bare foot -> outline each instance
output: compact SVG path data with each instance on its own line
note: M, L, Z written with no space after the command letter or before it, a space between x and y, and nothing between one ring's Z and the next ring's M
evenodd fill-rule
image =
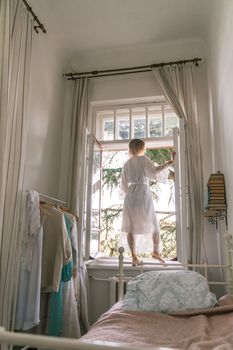
M137 266L141 265L141 261L136 254L132 254L132 266Z
M153 252L152 255L153 258L158 260L163 264L165 264L165 262L162 258L159 253L155 252Z

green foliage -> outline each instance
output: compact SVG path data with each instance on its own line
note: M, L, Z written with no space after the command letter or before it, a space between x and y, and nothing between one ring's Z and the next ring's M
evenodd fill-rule
M102 184L108 188L106 189L110 189L111 191L117 187L118 185L119 187L121 176L122 168L111 169L107 168L105 169L103 169Z
M113 256L117 256L118 255L118 251L120 235L119 233L115 233L113 227L114 229L114 221L118 219L122 212L122 206L112 206L110 207L102 210L101 213L101 221L102 221L100 237L100 251L105 253L111 257Z
M162 252L161 252L163 257L168 257L171 259L175 258L177 256L176 245L176 224L175 222L171 222L167 220L161 220L160 223L160 231L162 246Z
M171 159L172 151L172 149L170 148L161 148L159 149L150 149L146 150L146 155L154 162L160 165L167 161Z

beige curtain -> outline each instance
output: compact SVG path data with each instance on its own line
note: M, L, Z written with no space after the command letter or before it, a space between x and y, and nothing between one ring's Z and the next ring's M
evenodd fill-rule
M78 250L79 260L78 283L80 311L80 326L83 333L84 333L89 329L88 314L88 280L87 271L84 263L83 262L83 246L85 201L86 189L86 154L88 138L87 140L87 134L91 129L91 118L89 110L90 81L86 78L76 79L74 83L72 111L71 136L70 149L68 194L68 203L70 208L78 217Z
M189 191L188 202L188 228L187 232L188 250L188 259L190 263L201 263L202 257L203 227L203 212L204 208L203 183L202 157L199 127L199 121L197 111L197 103L195 83L195 72L196 66L192 63L188 64L183 64L175 66L168 66L153 68L153 72L156 79L159 83L167 100L178 116L185 120L185 133L187 157L187 182Z
M85 147L86 129L90 129L89 104L90 83L87 78L80 78L82 79L75 80L73 90L72 113L71 133L70 148L69 172L68 195L68 201L70 208L75 214L79 216L82 205L82 199L80 195L82 191L80 187L80 182L82 178L84 164L82 163Z
M16 296L17 279L19 267L18 261L20 252L18 248L21 242L20 225L20 215L22 199L23 179L27 126L27 107L32 31L32 21L27 10L20 0L0 0L0 324L7 329L13 329L14 325L14 315Z

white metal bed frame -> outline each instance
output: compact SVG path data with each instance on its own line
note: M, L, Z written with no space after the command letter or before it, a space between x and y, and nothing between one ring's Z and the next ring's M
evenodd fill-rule
M17 332L11 332L7 331L2 327L0 327L0 339L1 349L4 350L8 349L7 345L21 345L25 347L20 350L25 350L29 347L37 347L42 349L83 350L113 350L117 349L124 350L145 350L149 347L141 348L143 347L138 348L134 346L129 346L128 344L104 342L99 342L99 341L87 343L80 340L66 338L29 334ZM200 268L204 269L204 274L207 279L208 275L208 268L216 268L226 271L226 282L218 281L208 281L211 286L211 284L227 286L229 294L233 294L233 249L232 236L229 234L225 234L224 237L225 241L226 259L226 265L190 264L182 268L186 268L190 267L195 268ZM116 277L118 281L118 299L122 301L124 293L124 283L128 281L130 277L124 277L124 247L119 247L119 273ZM149 349L160 350L170 349L172 348L158 347L152 347ZM141 273L143 270L143 261L141 267ZM169 262L165 264L169 267Z
M96 341L89 343L80 341L80 340L68 338L46 336L40 335L36 335L21 333L10 332L6 331L3 327L0 327L0 338L1 350L5 350L8 349L7 344L24 345L26 344L27 346L21 349L22 350L32 346L33 347L44 349L70 350L114 350L118 349L123 350L148 350L149 347L141 347L130 346L126 344L118 343L104 342ZM173 348L157 347L151 347L149 349L158 350L167 350L171 349L174 350Z
M233 294L233 248L232 235L228 234L225 234L224 237L225 248L226 258L226 265L208 264L207 263L201 264L194 264L180 265L185 269L191 268L200 269L205 269L203 274L208 281L208 285L217 285L226 286L228 290L229 294ZM118 286L118 300L122 300L124 293L124 282L126 282L131 278L127 277L124 277L123 269L124 263L124 258L123 254L124 252L124 248L120 246L119 251L119 263ZM208 269L215 268L220 270L221 273L224 269L226 272L226 281L212 281L208 280ZM144 269L144 264L141 260L141 273ZM174 264L170 264L166 262L166 267L173 266L174 268ZM158 266L163 264L157 264ZM148 265L148 261L146 264Z

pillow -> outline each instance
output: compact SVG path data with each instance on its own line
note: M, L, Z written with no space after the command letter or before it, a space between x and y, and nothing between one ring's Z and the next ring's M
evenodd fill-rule
M135 311L155 311L167 313L182 310L189 310L193 309L214 307L218 302L215 295L209 291L208 281L200 273L185 270L173 271L167 271L153 271L144 273L129 281L127 286L127 290L123 300L123 309Z
M233 295L229 294L227 294L223 296L219 299L219 306L222 306L233 305Z

